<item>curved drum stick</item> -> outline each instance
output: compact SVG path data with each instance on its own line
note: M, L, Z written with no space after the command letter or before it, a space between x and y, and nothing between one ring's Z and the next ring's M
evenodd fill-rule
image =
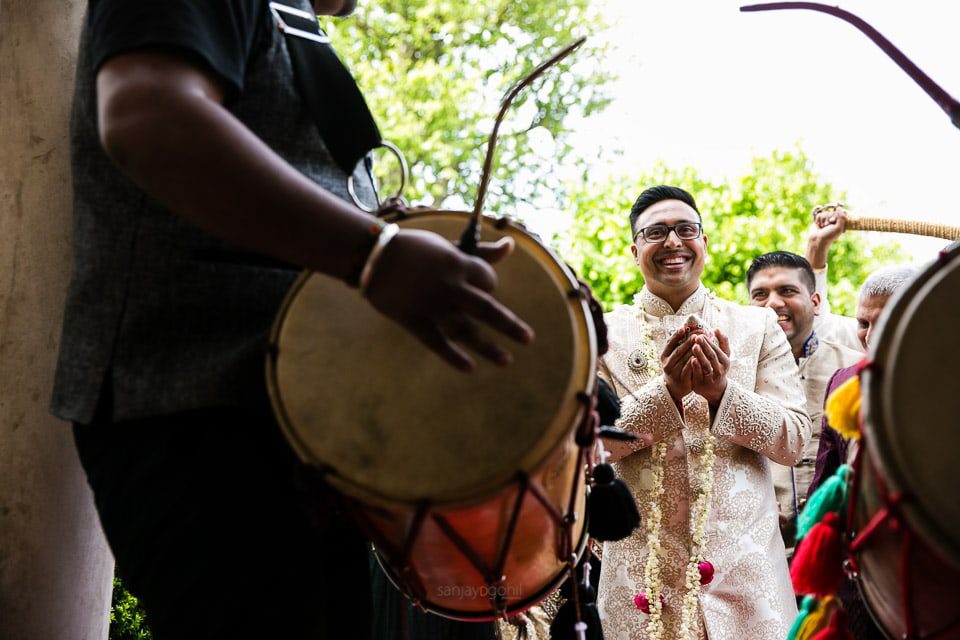
M960 129L960 103L951 96L878 31L859 17L838 7L811 2L777 2L742 6L739 9L744 12L752 12L789 9L802 9L816 11L832 15L852 25L863 33L878 46L930 96L950 118L953 124Z

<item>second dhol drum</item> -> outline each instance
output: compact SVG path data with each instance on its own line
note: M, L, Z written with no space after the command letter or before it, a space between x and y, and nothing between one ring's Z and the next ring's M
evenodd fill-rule
M960 638L960 498L957 452L960 447L960 390L954 370L960 359L960 335L956 326L960 313L960 245L953 245L887 305L877 341L869 353L870 364L863 372L864 441L858 462L848 528L853 538L851 550L859 588L874 619L893 638Z

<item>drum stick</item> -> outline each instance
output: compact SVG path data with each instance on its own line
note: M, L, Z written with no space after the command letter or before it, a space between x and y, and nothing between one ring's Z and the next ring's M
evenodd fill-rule
M877 30L861 18L836 6L832 6L811 2L776 2L770 3L741 6L740 11L747 12L793 9L818 11L838 18L852 25L864 34L920 86L950 118L955 127L960 128L960 102L950 95Z
M918 221L848 215L845 228L849 230L875 231L901 233L934 237L949 240L960 240L960 226Z
M461 237L459 247L468 253L473 253L479 240L480 229L479 222L491 172L498 131L507 110L518 93L550 67L562 60L579 47L586 41L586 37L582 37L561 50L547 61L543 62L513 87L504 97L489 140L476 201L468 226Z

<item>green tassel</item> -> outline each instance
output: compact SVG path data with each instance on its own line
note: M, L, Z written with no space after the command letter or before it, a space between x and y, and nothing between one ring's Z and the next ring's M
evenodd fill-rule
M803 600L799 612L790 629L786 640L796 640L798 632L809 615L811 615L817 608L819 604L816 598L811 595L806 595Z
M849 465L843 464L838 467L837 471L820 486L810 497L798 518L796 538L798 542L803 539L813 526L817 524L829 512L835 512L841 514L845 507L848 494L849 482L852 470Z

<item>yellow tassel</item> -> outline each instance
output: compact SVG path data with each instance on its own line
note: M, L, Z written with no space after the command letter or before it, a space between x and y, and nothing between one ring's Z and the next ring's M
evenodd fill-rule
M843 438L860 438L860 421L861 399L859 376L854 376L840 386L828 397L824 411L830 426L840 433Z
M820 602L820 606L805 619L796 634L796 640L811 640L815 635L828 626L833 614L840 606L839 600L834 596L827 596Z

